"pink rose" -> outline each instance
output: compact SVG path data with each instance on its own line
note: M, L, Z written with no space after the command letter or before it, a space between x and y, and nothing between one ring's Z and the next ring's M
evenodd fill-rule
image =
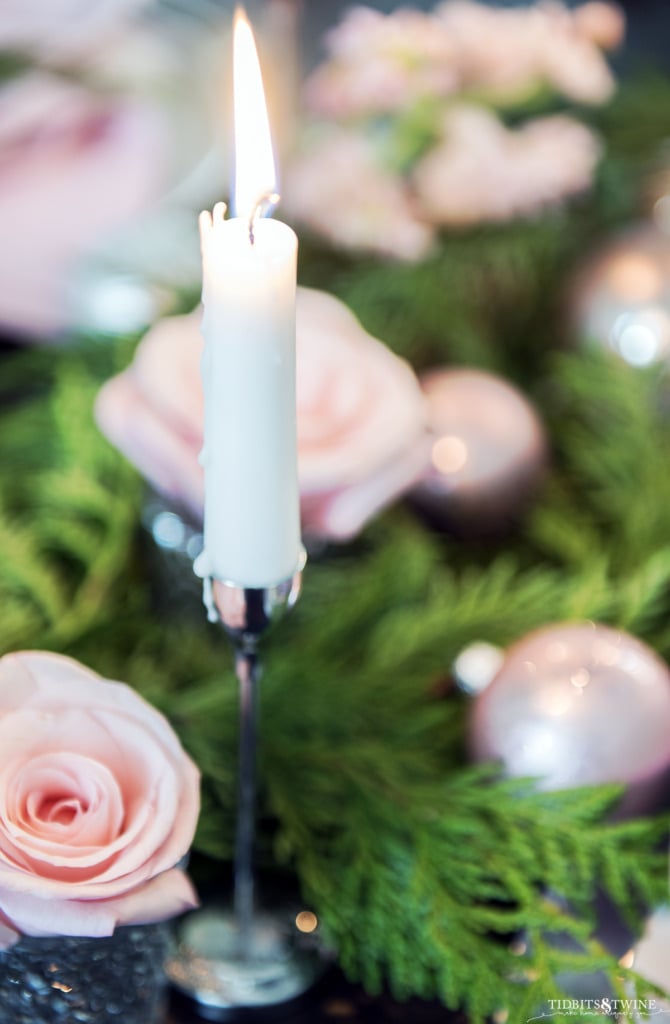
M502 222L555 205L565 198L585 190L590 186L600 153L599 141L589 128L564 114L528 120L521 128L508 130L494 113L483 108L464 104L452 108L444 119L443 140L415 166L413 184L425 218L435 224L464 227L483 222Z
M324 293L299 287L297 306L297 373L299 473L304 531L337 540L352 538L374 514L419 478L427 459L422 393L412 369L379 341L368 335L343 303ZM202 442L203 401L198 367L201 353L200 313L166 319L149 332L139 346L132 366L104 386L95 405L100 428L161 492L187 506L198 519L202 517L203 477L197 458Z
M49 60L92 59L92 53L127 24L129 18L142 8L148 6L148 0L87 0L86 4L78 0L49 0L48 4L40 0L3 0L2 18L0 22L0 47L4 49L26 51Z
M176 865L191 846L199 809L199 775L165 718L125 684L107 681L69 658L43 652L19 652L0 659L0 948L16 941L19 933L36 936L57 934L98 937L111 935L117 925L148 923L163 920L197 904L192 885Z
M447 28L433 15L403 7L388 15L363 6L355 6L346 13L341 23L325 36L330 58L312 73L305 85L307 102L312 110L330 117L354 117L386 112L405 111L409 104L424 97L448 95L458 87L458 73L455 65L453 41Z
M557 0L535 3L523 8L499 9L471 0L447 0L436 8L436 15L451 38L464 88L487 92L495 102L521 98L545 84L577 102L598 104L607 101L614 91L615 81L599 48L612 46L623 36L623 20L619 11L605 4L588 5L573 12Z
M416 481L426 464L425 409L420 386L410 366L391 352L383 343L367 334L347 307L332 296L313 290L299 289L297 347L297 375L299 474L304 529L342 541L357 534L368 519Z
M69 322L68 294L74 269L87 250L116 228L127 222L157 194L163 160L163 125L155 110L133 101L98 97L79 86L43 72L35 72L7 84L0 92L0 216L3 226L0 261L3 286L0 301L0 323L31 335L63 330Z
M402 261L415 262L426 257L435 238L431 227L422 221L413 207L410 195L401 176L385 168L373 141L361 132L340 128L331 128L288 165L282 195L284 208L295 218L336 245L352 250L376 253Z
M601 48L607 50L613 50L620 46L624 38L626 25L624 13L619 6L600 0L591 0L573 10L573 17L576 30L582 36Z
M405 112L411 104L425 98L449 97L458 92L488 95L495 103L521 99L545 85L581 103L602 103L611 97L615 82L600 48L612 49L623 37L624 19L619 9L603 2L588 3L573 11L557 0L542 0L522 8L501 9L473 0L446 0L429 13L401 8L386 15L366 6L354 6L326 36L327 59L309 76L305 88L307 106L317 114L339 120Z

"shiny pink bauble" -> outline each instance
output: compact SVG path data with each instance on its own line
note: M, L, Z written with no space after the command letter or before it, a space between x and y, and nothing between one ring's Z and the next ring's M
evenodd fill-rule
M583 343L615 354L633 367L642 367L667 361L670 357L670 237L657 227L643 223L611 240L590 258L580 270L570 295L571 317L575 331Z
M623 960L626 967L631 967L642 977L670 993L670 908L666 905L656 909L647 920L644 932L637 944ZM670 999L657 997L655 1010L660 1020L667 1020L670 1016Z
M547 448L544 429L534 408L513 385L494 375L479 370L459 368L432 371L423 377L421 383L426 398L428 427L432 440L430 459L424 476L411 493L412 500L434 523L464 533L487 533L501 531L516 519L537 485L545 464Z
M626 784L627 790L617 811L622 815L646 811L657 803L670 766L670 671L666 663L641 641L622 631L589 622L551 625L534 632L512 646L489 687L475 700L470 729L471 748L476 760L500 760L508 777L538 777L538 788L555 789L611 782Z

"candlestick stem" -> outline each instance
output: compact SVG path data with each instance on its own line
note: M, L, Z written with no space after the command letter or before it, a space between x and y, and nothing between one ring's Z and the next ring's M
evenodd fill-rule
M253 929L255 893L254 860L256 799L257 718L258 701L257 694L260 671L257 641L253 639L236 645L235 657L236 673L239 685L239 741L238 764L238 798L234 863L234 912L238 927L239 957L244 960L250 958Z
M254 859L256 812L256 782L258 691L261 670L259 655L260 640L278 616L292 607L299 595L304 555L294 575L272 587L248 588L217 579L205 578L204 596L210 619L219 621L232 641L239 692L238 800L235 842L232 906L217 903L188 915L181 926L177 952L168 965L168 974L178 992L189 1000L196 1012L208 1020L227 1020L247 1009L252 1011L293 1000L306 991L322 974L325 964L317 935L302 934L294 909L272 910L256 906Z

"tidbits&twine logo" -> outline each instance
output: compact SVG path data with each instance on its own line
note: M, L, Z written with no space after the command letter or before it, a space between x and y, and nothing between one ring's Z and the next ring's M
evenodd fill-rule
M641 1022L648 1018L663 1015L670 1019L670 1010L655 999L638 999L634 998L626 999L604 998L600 999L556 999L548 1001L545 1011L528 1019L528 1023L550 1018L558 1019L569 1017L610 1016L615 1019L622 1014L636 1014Z

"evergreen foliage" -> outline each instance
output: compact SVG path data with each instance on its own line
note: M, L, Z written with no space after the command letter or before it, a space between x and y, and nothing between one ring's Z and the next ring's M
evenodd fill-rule
M420 267L382 267L304 247L302 281L339 292L375 332L420 368L445 361L481 365L514 379L538 402L550 433L553 463L535 505L515 534L478 543L432 533L405 508L384 515L355 544L310 562L300 605L269 643L262 695L262 856L296 873L346 971L373 991L387 982L398 996L437 994L448 1006L466 1006L474 1024L503 1009L516 1024L562 993L562 975L600 970L617 997L646 989L593 936L593 898L601 889L636 928L646 908L667 898L666 820L613 822L608 814L619 793L614 786L538 794L530 780L501 780L490 767L471 767L466 751L468 700L449 686L450 665L463 646L478 639L505 645L546 622L588 618L625 627L670 660L670 490L667 379L661 370L634 370L586 347L573 347L563 313L565 290L576 260L590 242L636 213L639 175L665 128L670 83L654 78L629 87L598 119L609 146L595 197L543 219L446 239L434 260ZM98 434L90 414L98 383L129 359L133 339L113 344L82 340L70 349L17 352L3 356L0 400L0 652L29 647L62 650L110 677L128 680L168 714L204 773L204 802L193 867L230 857L235 796L236 692L228 644L199 611L197 594L171 603L156 585L151 543L140 527L144 490L136 474Z

